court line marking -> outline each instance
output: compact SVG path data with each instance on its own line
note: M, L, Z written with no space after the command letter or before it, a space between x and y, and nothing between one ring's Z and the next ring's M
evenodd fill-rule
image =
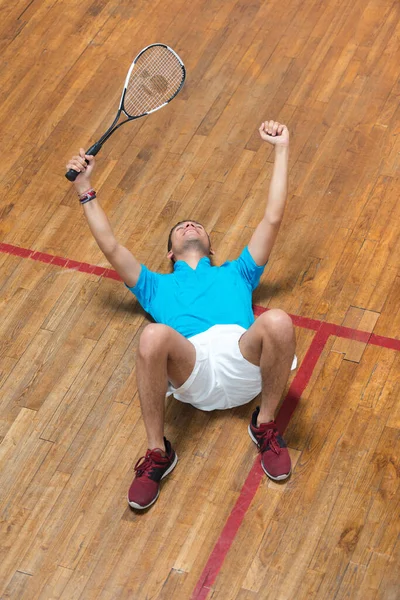
M350 328L344 326L296 315L290 315L295 326L311 330L316 332L308 350L294 378L277 416L276 422L282 434L285 430L301 397L309 382L316 365L330 336L340 337L394 350L400 351L400 340ZM209 594L232 544L254 497L264 476L258 455L251 469L239 494L238 498L210 555L193 592L190 600L205 600ZM24 248L10 244L0 243L0 252L49 264L66 269L70 269L111 279L122 281L118 274L111 269L94 265ZM257 317L268 309L254 305L254 313Z

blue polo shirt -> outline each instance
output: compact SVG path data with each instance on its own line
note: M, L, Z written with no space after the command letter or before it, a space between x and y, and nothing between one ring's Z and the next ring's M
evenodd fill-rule
M168 325L187 338L202 332L217 324L237 324L247 329L254 321L252 306L252 292L257 286L265 267L256 264L246 246L237 260L225 262L222 266L212 266L209 258L205 257L200 260L196 269L192 269L185 261L177 261L174 265L174 273L162 274L151 271L143 265L136 286L128 288L137 298L144 310L150 314L156 322Z

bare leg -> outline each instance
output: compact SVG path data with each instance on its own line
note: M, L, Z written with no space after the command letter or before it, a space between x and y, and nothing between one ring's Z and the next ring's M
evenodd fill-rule
M262 378L262 390L260 410L257 421L257 426L274 420L276 410L288 379L295 350L295 336L291 318L285 313L278 309L273 309L262 314L241 338L239 344L242 355L250 362L260 366Z
M140 339L137 360L137 381L142 413L147 435L149 449L159 448L164 451L164 424L165 398L169 380L176 388L181 386L189 377L194 367L196 358L196 352L193 344L173 329L165 325L159 324L150 324L144 330Z

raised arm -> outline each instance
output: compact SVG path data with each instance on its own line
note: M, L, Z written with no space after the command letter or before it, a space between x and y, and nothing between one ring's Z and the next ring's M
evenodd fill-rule
M265 141L275 146L275 157L272 176L270 184L268 198L263 219L256 228L248 246L249 251L255 262L259 265L263 265L267 262L276 239L282 220L286 203L287 195L288 168L289 150L289 133L286 126L277 122L271 121L266 121L261 124L259 131L261 138Z
M82 205L90 229L99 247L107 259L123 280L130 287L134 287L138 280L141 269L141 265L128 249L118 243L114 235L107 217L96 197ZM94 168L95 162L94 156L86 156L82 148L79 155L73 157L66 166L69 169L74 169L81 173L76 179L74 185L79 196L84 195L91 187L90 178ZM85 159L89 161L87 165Z

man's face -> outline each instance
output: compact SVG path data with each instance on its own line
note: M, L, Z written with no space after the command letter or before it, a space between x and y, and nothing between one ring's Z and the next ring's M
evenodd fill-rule
M172 233L171 238L172 246L171 250L168 254L169 258L174 258L177 256L181 256L188 252L195 250L202 252L204 256L208 256L211 250L209 237L203 226L195 221L184 221L176 226Z

